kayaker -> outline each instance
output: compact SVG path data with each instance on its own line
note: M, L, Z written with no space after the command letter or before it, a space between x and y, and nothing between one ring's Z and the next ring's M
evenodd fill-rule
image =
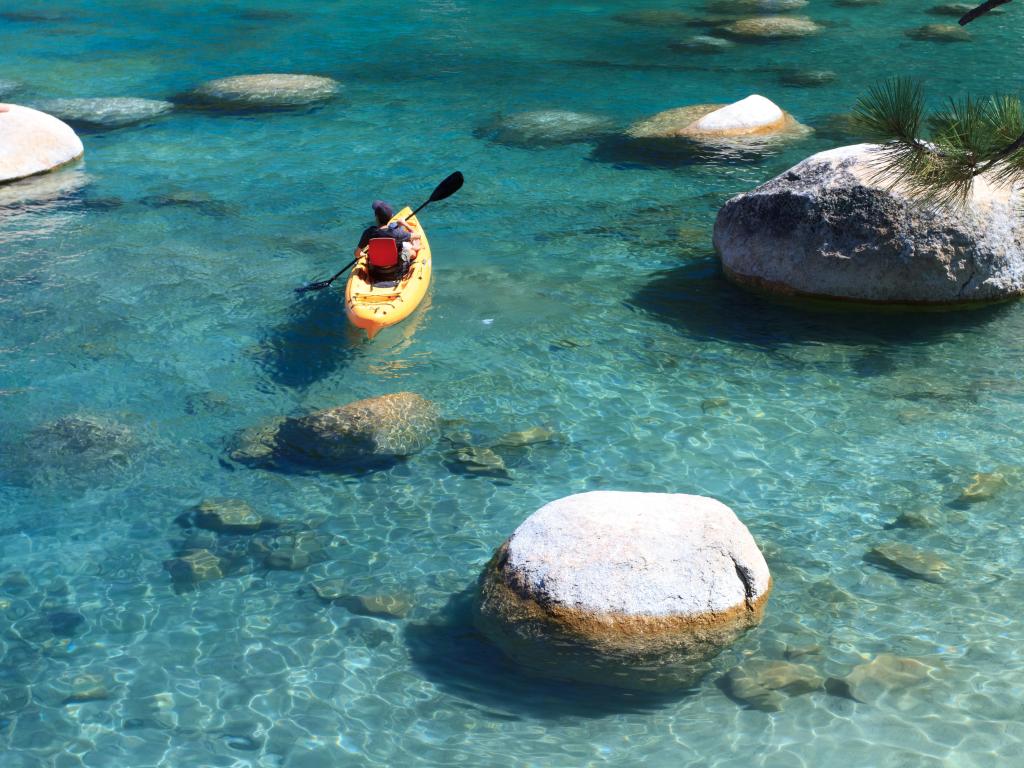
M354 253L355 258L359 259L372 238L391 238L397 242L400 261L393 269L373 268L372 277L376 280L393 280L404 274L410 262L416 258L420 249L421 239L412 226L402 218L390 223L394 214L391 205L381 200L375 200L372 205L376 224L366 228L362 234Z

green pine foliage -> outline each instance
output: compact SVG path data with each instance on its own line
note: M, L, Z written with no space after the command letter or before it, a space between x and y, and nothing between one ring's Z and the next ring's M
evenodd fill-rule
M1001 183L1014 184L1024 182L1024 106L1019 98L1004 96L982 99L966 98L947 102L945 106L926 115L923 90L919 84L906 78L896 78L872 87L858 102L853 119L866 138L883 145L878 167L878 178L891 187L899 185L910 193L938 203L962 204L970 194L975 176L984 173Z

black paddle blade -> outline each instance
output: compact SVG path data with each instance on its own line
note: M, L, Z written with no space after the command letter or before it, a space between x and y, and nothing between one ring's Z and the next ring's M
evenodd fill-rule
M331 282L330 280L322 280L303 286L294 289L296 293L301 295L306 292L321 290L322 289L330 286Z
M463 174L458 170L450 175L439 184L429 198L429 202L434 202L442 200L450 196L459 190L463 186L464 180Z

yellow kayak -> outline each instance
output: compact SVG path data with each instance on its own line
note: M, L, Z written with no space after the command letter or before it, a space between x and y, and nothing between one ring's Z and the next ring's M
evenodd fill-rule
M345 297L346 315L352 324L365 330L370 340L383 328L396 324L409 316L418 306L429 288L432 272L430 245L424 232L416 217L406 219L421 240L421 248L405 276L396 284L390 281L383 284L375 284L369 281L366 252L359 258L350 275L346 286ZM394 216L391 221L408 217L413 212L406 206Z

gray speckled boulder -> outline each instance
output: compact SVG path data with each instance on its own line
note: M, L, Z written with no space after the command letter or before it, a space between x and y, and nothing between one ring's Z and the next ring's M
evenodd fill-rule
M55 117L27 107L11 104L0 104L0 184L53 170L81 157L84 151L82 142L70 127Z
M402 392L357 401L340 407L321 410L302 417L278 419L269 424L243 433L230 455L234 460L256 464L271 464L280 459L323 465L340 464L373 457L388 458L407 456L422 449L436 438L439 430L439 412L434 404L414 393Z
M964 209L928 206L878 179L876 146L863 143L818 153L752 191L730 199L719 212L714 229L714 242L727 276L737 283L769 292L896 304L949 304L1000 300L1024 293L1024 256L1018 194L979 178Z
M685 686L705 670L707 661L761 619L772 583L767 566L748 530L728 507L713 499L692 495L619 492L590 492L558 499L532 514L497 551L481 578L476 620L481 630L523 667L541 675L647 690L664 690Z

